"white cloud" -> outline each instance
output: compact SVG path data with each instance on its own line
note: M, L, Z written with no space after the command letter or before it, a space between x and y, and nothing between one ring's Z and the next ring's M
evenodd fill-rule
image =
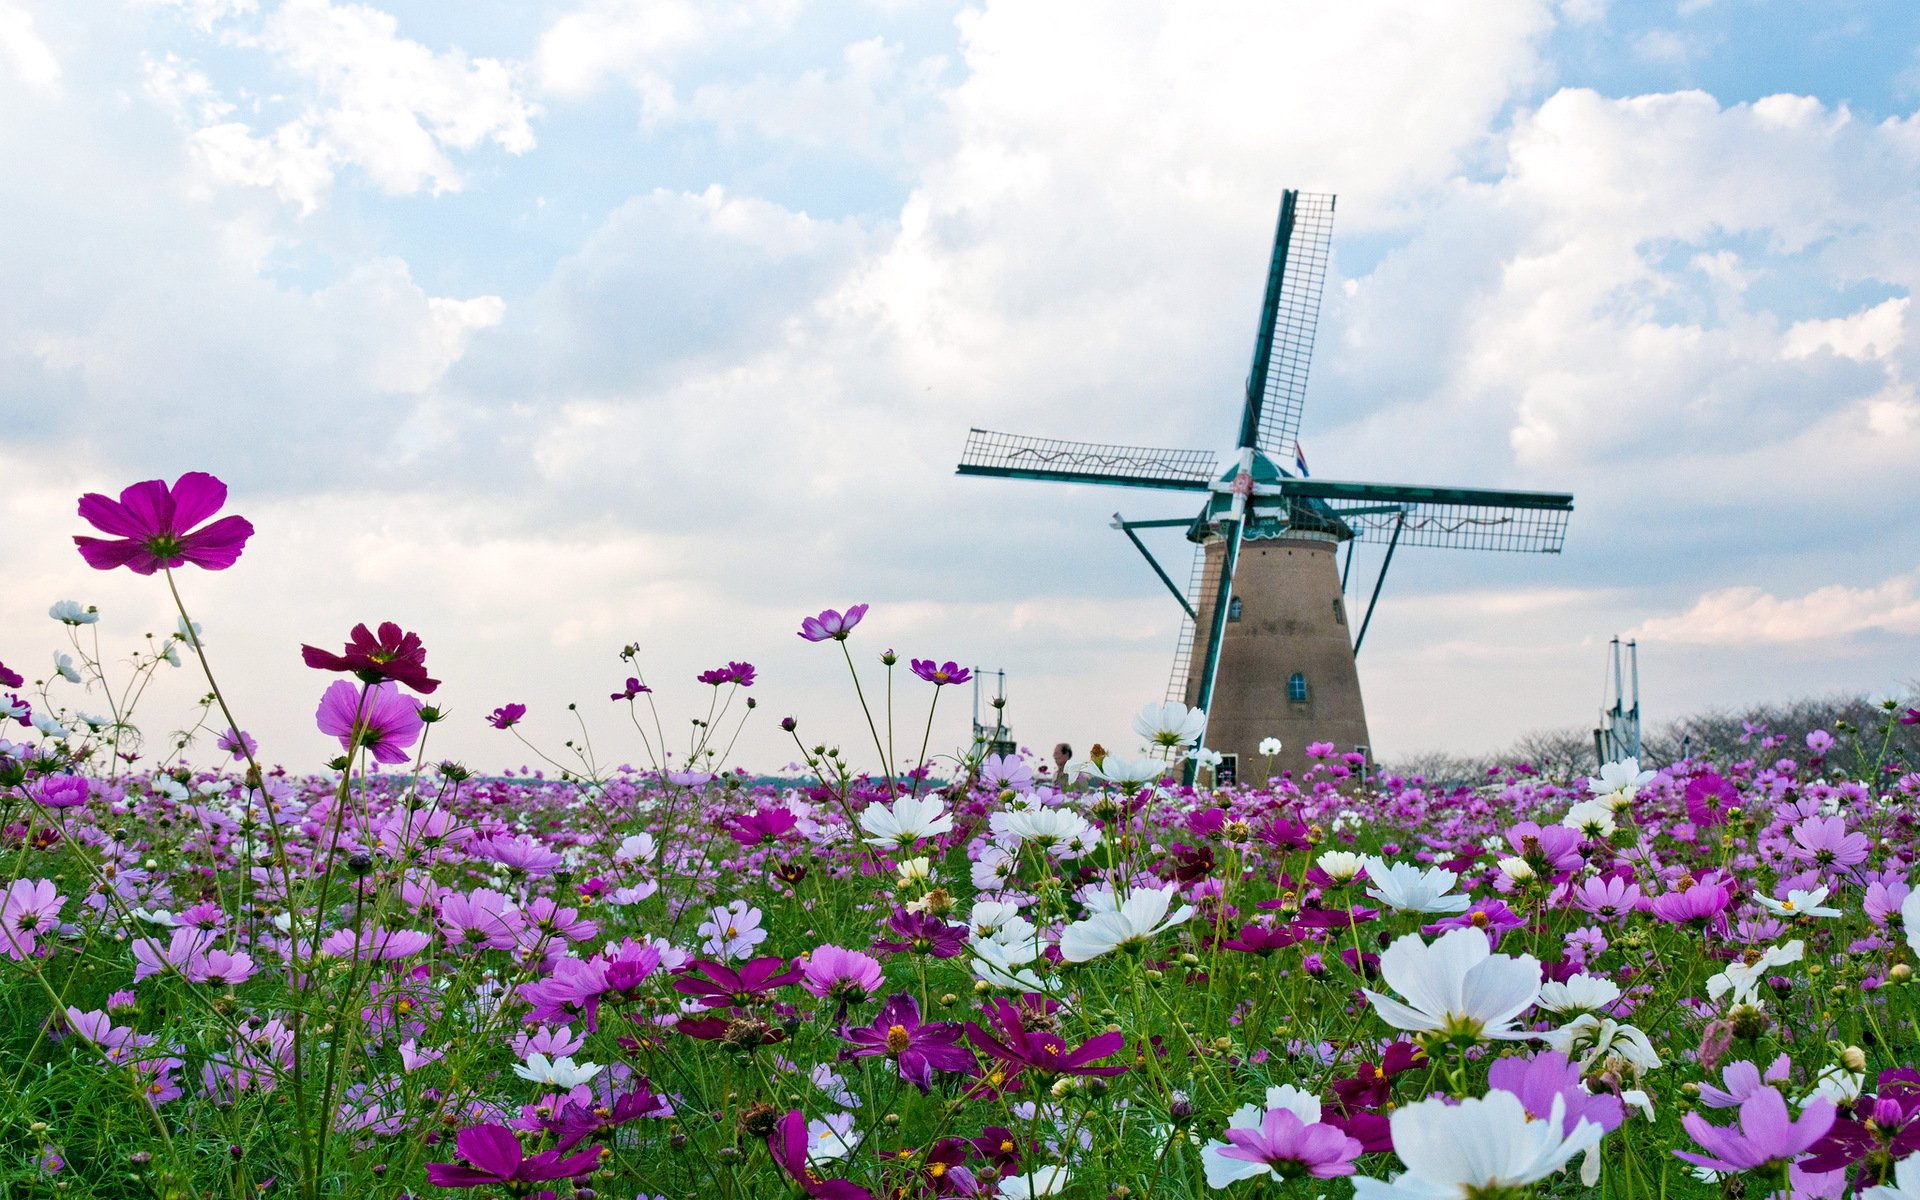
M799 0L592 0L556 19L540 37L534 60L541 88L560 97L581 98L611 79L623 80L641 95L645 111L654 116L669 115L677 104L670 72L682 55L724 39L765 39L786 29L800 10Z
M452 154L474 152L488 142L516 156L534 148L533 119L540 111L522 95L515 66L493 58L473 58L457 49L438 52L400 35L397 19L368 5L331 3L327 0L286 0L254 30L232 23L253 10L248 5L215 3L192 10L209 27L220 22L228 42L265 50L304 90L300 115L261 133L246 121L220 120L234 109L214 92L205 75L171 56L148 64L147 90L191 130L192 143L208 176L218 184L268 188L309 215L319 207L342 166L353 166L386 194L458 191L465 183Z
M1801 595L1783 598L1761 588L1749 586L1720 589L1701 596L1685 613L1651 619L1640 625L1635 634L1647 640L1732 645L1745 645L1837 639L1872 631L1903 634L1920 633L1920 571L1894 576L1872 587L1826 586Z
M1844 317L1806 320L1796 323L1787 330L1782 351L1784 356L1791 359L1807 358L1821 349L1860 362L1888 358L1902 346L1910 298L1896 297Z
M56 92L62 74L60 64L48 46L35 31L33 15L13 0L0 0L0 60L4 60L15 78L30 89L44 93Z

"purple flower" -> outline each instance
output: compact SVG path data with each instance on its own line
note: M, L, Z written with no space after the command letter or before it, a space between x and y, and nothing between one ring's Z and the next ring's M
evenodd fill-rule
M1466 910L1422 927L1422 932L1429 937L1454 929L1472 927L1484 930L1497 948L1500 933L1526 925L1525 919L1511 911L1503 901L1496 899L1477 901Z
M903 908L897 908L888 918L887 927L899 940L876 939L874 947L893 953L911 952L927 954L937 958L949 958L957 956L964 946L968 928L962 925L951 925L930 914L911 912Z
M641 694L650 693L652 689L643 684L637 677L628 677L625 683L624 690L610 694L610 700L631 700Z
M1723 884L1712 882L1693 882L1689 885L1663 894L1652 900L1652 910L1655 916L1668 923L1704 925L1724 913L1731 901L1730 890Z
M566 1158L556 1149L528 1158L515 1134L500 1124L484 1124L463 1129L456 1137L456 1149L473 1166L467 1167L448 1164L427 1164L428 1179L439 1187L462 1188L504 1185L515 1195L524 1195L530 1190L525 1185L586 1175L599 1165L599 1150L591 1148Z
M956 1022L922 1022L916 1000L908 993L890 995L872 1025L846 1028L840 1035L854 1047L849 1053L854 1057L886 1056L895 1060L901 1077L914 1085L924 1094L929 1093L933 1070L973 1074L977 1069L972 1052L959 1045L964 1028Z
M1681 1117L1682 1126L1707 1153L1674 1151L1682 1160L1717 1171L1736 1173L1791 1162L1826 1135L1837 1115L1833 1102L1822 1095L1806 1105L1798 1122L1791 1119L1784 1096L1774 1087L1763 1087L1741 1102L1738 1127L1713 1125L1695 1112Z
M938 686L950 684L959 684L967 682L971 679L971 671L967 668L961 667L952 661L937 664L932 660L912 659L909 666L915 675Z
M1871 841L1865 834L1847 831L1845 817L1835 815L1828 817L1810 817L1793 826L1791 833L1794 844L1784 848L1789 856L1824 868L1853 866L1865 861L1870 853Z
M1562 1133L1570 1133L1581 1120L1589 1120L1609 1132L1619 1127L1626 1115L1622 1101L1616 1096L1591 1094L1583 1084L1581 1070L1559 1051L1545 1051L1529 1059L1510 1057L1498 1059L1488 1071L1488 1088L1507 1091L1518 1097L1529 1116L1535 1119L1550 1119L1556 1099L1563 1102Z
M143 576L189 563L210 570L224 569L235 563L255 528L241 516L226 516L197 530L193 529L225 505L227 486L209 473L191 472L182 475L170 488L161 480L142 481L122 490L118 502L94 492L80 497L77 514L100 531L112 535L110 540L78 535L73 539L86 562L96 569L109 570L123 565Z
M11 688L18 688L24 685L24 677L17 672L6 667L4 663L0 663L0 687Z
M1050 1030L1028 1030L1019 1016L1017 1008L1003 1002L987 1014L1001 1037L995 1037L973 1021L966 1024L967 1037L975 1047L1009 1066L996 1086L1028 1069L1047 1075L1116 1076L1130 1069L1125 1065L1095 1066L1091 1065L1126 1049L1124 1035L1116 1031L1101 1034L1072 1049L1064 1040Z
M333 683L324 693L315 717L319 730L339 739L343 748L350 751L357 745L366 747L378 762L396 764L407 762L406 750L418 740L425 725L419 714L419 701L401 694L394 683L381 683L360 688L344 680Z
M364 623L355 626L342 654L334 655L312 646L302 645L303 660L309 668L355 674L363 683L374 684L386 680L398 682L422 694L432 694L441 682L427 676L424 645L417 634L403 631L395 622L380 623L377 638Z
M750 813L735 815L729 823L728 833L744 847L775 843L797 826L797 818L788 808L773 806Z
M766 999L771 989L799 982L804 974L799 968L781 971L784 962L778 955L752 959L736 970L719 963L705 960L694 963L670 985L676 992L699 997L702 1005L709 1008L744 1007Z
M510 703L495 709L486 719L495 729L504 730L510 728L520 722L528 710L524 704Z
M1279 1180L1307 1177L1323 1179L1351 1175L1356 1171L1354 1161L1364 1150L1362 1143L1330 1125L1319 1122L1304 1122L1299 1115L1284 1106L1266 1111L1260 1125L1253 1127L1230 1127L1222 1133L1227 1142L1211 1152L1217 1158L1261 1166ZM1209 1181L1255 1177L1230 1168L1223 1172L1209 1167Z
M696 677L698 682L718 687L730 683L743 687L751 686L756 677L755 668L750 664L742 662L730 662L724 666L705 671Z
M1544 828L1530 821L1514 826L1506 836L1515 853L1529 863L1538 874L1547 875L1576 870L1583 864L1580 847L1584 839L1579 830L1557 825Z
M66 775L53 775L41 778L34 793L34 799L43 806L57 809L77 807L85 804L91 793L91 784L85 777Z
M1725 1090L1711 1084L1701 1083L1699 1093L1702 1103L1709 1107L1736 1107L1767 1085L1784 1081L1789 1076L1790 1060L1784 1052L1774 1060L1763 1074L1757 1064L1744 1060L1730 1064L1722 1070L1721 1075Z
M865 1000L878 991L884 980L880 963L867 954L833 945L822 945L812 952L803 965L802 987L811 994L822 999L834 999L844 1004Z
M844 641L868 611L869 606L864 603L850 606L844 615L833 609L824 610L817 616L804 619L797 635L812 642L831 640Z
M1689 782L1685 795L1685 804L1689 820L1701 828L1709 828L1719 825L1725 818L1727 810L1739 806L1739 795L1733 784L1718 774L1710 772L1696 777Z
M245 731L239 731L229 728L216 739L216 748L228 753L234 760L252 758L257 752L258 746L257 741Z

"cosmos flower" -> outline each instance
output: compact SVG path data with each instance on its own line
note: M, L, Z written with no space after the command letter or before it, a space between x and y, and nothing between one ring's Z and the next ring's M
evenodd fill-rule
M804 618L798 636L812 642L831 640L844 641L870 608L865 604L857 604L848 608L844 614L832 609L825 610L816 617Z
M924 1094L929 1094L933 1070L974 1074L976 1066L973 1054L959 1044L965 1030L956 1022L922 1022L916 999L904 992L890 996L871 1025L844 1028L840 1035L854 1047L848 1052L854 1057L885 1056L895 1061L901 1078L915 1085Z
M258 743L251 735L244 731L239 731L229 728L216 739L216 748L227 753L234 760L250 758L257 753Z
M118 502L96 492L81 496L77 514L110 538L75 536L73 540L88 565L106 571L122 565L144 576L189 563L210 570L226 569L235 563L255 529L245 518L229 515L195 530L226 503L227 485L208 473L192 472L181 475L170 488L161 480L141 481L121 491Z
M1631 801L1642 789L1656 778L1656 772L1641 770L1638 760L1633 757L1603 765L1599 774L1587 780L1589 789L1594 798L1611 808L1617 808Z
M1191 904L1169 911L1181 891L1176 883L1160 888L1135 888L1122 902L1109 891L1096 891L1089 896L1090 916L1067 926L1060 936L1061 957L1069 962L1085 962L1123 946L1139 946L1168 929L1189 919L1195 910Z
M1776 968L1800 961L1804 950L1804 941L1796 939L1786 943L1770 947L1764 951L1751 953L1730 963L1724 970L1708 979L1706 986L1708 996L1717 1002L1731 992L1730 1005L1757 1005L1761 1003L1761 988Z
M1237 1181L1265 1176L1279 1182L1302 1177L1325 1179L1354 1174L1354 1160L1365 1150L1360 1142L1321 1120L1321 1106L1316 1096L1291 1086L1269 1088L1264 1111L1248 1104L1233 1115L1221 1141L1208 1142L1200 1152L1208 1187L1220 1190Z
M1258 744L1257 752L1265 757L1272 757L1281 753L1282 745L1281 739L1274 737L1266 737Z
M1840 910L1824 905L1831 890L1825 886L1811 890L1789 889L1786 900L1776 900L1763 894L1755 894L1754 901L1775 914L1792 918L1836 918L1843 915Z
M1784 1096L1771 1086L1758 1089L1741 1102L1737 1126L1716 1126L1695 1112L1682 1115L1681 1125L1705 1153L1674 1151L1680 1159L1715 1171L1735 1173L1789 1163L1820 1140L1834 1123L1837 1108L1830 1100L1820 1096L1806 1106L1797 1122L1790 1117Z
M433 1163L426 1166L429 1181L440 1187L465 1188L503 1186L516 1195L528 1194L531 1185L588 1174L600 1164L600 1151L594 1147L565 1158L558 1149L527 1157L517 1136L503 1125L487 1124L462 1129L455 1137L456 1150L471 1166Z
M1540 963L1530 955L1514 956L1493 954L1485 933L1467 927L1443 934L1430 944L1411 934L1399 938L1380 956L1380 976L1388 986L1406 998L1406 1003L1369 990L1363 993L1383 1020L1398 1029L1470 1041L1519 1039L1533 1036L1512 1026L1516 1017L1534 1004L1541 986Z
M1363 1177L1354 1180L1354 1200L1461 1200L1514 1193L1561 1170L1573 1157L1598 1144L1605 1131L1590 1119L1566 1125L1563 1099L1556 1099L1545 1120L1534 1119L1516 1094L1495 1089L1484 1096L1455 1102L1435 1098L1397 1107L1390 1119L1394 1150L1408 1170L1389 1182Z
M637 677L627 677L622 691L610 694L610 699L616 701L633 699L638 695L650 693L652 689L643 684Z
M844 1179L826 1178L809 1164L810 1142L806 1117L796 1109L786 1114L767 1137L769 1152L774 1161L808 1196L821 1200L874 1200L871 1192Z
M1207 718L1206 711L1190 708L1174 700L1169 702L1148 704L1132 719L1133 731L1151 746L1167 749L1193 745L1204 734Z
M871 804L860 813L859 825L869 835L865 840L867 844L881 847L905 846L926 838L939 836L950 832L954 826L951 816L945 814L941 802L933 797L899 796L890 806Z
M524 704L510 703L497 708L487 717L488 723L496 729L505 730L519 723L524 717L528 709Z
M952 661L941 663L931 660L912 659L909 667L916 676L937 686L966 683L972 678L971 671Z
M1370 884L1367 895L1398 911L1426 913L1458 913L1468 908L1472 900L1466 895L1449 893L1459 878L1456 873L1437 867L1423 869L1412 863L1389 863L1377 857L1367 857L1365 867Z
M867 954L833 945L823 945L812 951L802 966L802 988L816 997L850 1003L865 1000L877 992L884 982L880 963Z
M334 655L309 645L302 645L303 660L309 668L353 674L369 685L391 680L422 694L432 694L441 682L431 678L426 673L424 645L417 634L403 631L395 622L380 623L377 636L363 623L355 626L341 655Z
M590 1081L604 1069L603 1065L590 1062L576 1063L571 1056L557 1056L550 1059L547 1054L536 1052L527 1056L526 1060L513 1068L514 1074L526 1080L557 1089L570 1089Z
M351 751L357 746L366 747L378 763L397 764L408 762L407 750L417 742L425 726L420 714L420 702L404 694L391 682L358 687L343 679L328 686L315 715L319 731L338 738L343 749Z
M99 618L98 610L90 606L84 607L76 601L62 600L52 605L49 610L49 617L66 625L78 626L96 623ZM4 679L0 679L0 683L4 683Z

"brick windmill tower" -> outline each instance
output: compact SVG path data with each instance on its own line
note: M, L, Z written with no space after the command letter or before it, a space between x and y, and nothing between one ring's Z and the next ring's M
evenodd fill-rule
M1355 662L1395 553L1401 546L1553 553L1560 551L1573 498L1565 494L1310 479L1297 439L1332 232L1335 196L1287 191L1283 196L1235 449L1223 471L1216 453L1072 442L971 429L958 473L1203 493L1207 501L1196 517L1114 521L1173 594L1184 614L1168 695L1210 713L1203 744L1227 756L1225 769L1261 763L1256 747L1267 736L1284 742L1274 769L1302 769L1311 742L1331 742L1342 752L1371 746ZM1180 526L1195 548L1187 586L1178 586L1135 531ZM1384 543L1385 552L1357 628L1350 624L1346 600L1356 543Z

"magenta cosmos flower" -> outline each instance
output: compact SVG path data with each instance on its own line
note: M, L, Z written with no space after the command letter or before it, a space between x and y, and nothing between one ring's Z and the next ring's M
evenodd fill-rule
M596 1168L601 1157L596 1147L565 1158L555 1149L528 1158L517 1136L502 1125L486 1124L463 1129L456 1137L456 1149L472 1166L466 1167L449 1164L427 1164L428 1179L439 1187L470 1188L503 1185L514 1195L524 1195L530 1190L526 1185L585 1175Z
M864 1001L877 992L883 983L883 972L879 962L867 954L833 945L822 945L813 951L802 966L803 976L801 986L812 995L845 1003Z
M234 514L197 529L193 528L214 515L227 502L226 484L202 471L183 474L170 488L161 480L142 481L122 490L118 502L95 492L80 497L77 514L111 538L73 537L80 553L89 565L102 571L124 566L143 576L189 563L213 571L234 565L255 528L248 521Z
M350 751L357 745L366 747L378 763L397 764L407 762L407 750L417 742L424 728L419 701L402 694L394 683L382 683L361 688L344 680L335 682L325 691L315 716L319 731L338 738L343 748Z
M868 611L868 604L857 604L848 608L844 614L832 609L825 610L816 617L808 617L803 620L798 636L813 642L832 640L844 641Z
M896 1062L901 1078L915 1085L923 1095L929 1094L933 1070L973 1074L978 1070L972 1052L959 1044L964 1030L956 1022L922 1022L915 998L905 992L890 995L872 1024L844 1029L841 1036L852 1045L851 1057L887 1056Z
M369 685L390 679L423 694L431 694L441 682L426 675L424 646L419 636L389 621L380 623L377 636L363 623L356 625L342 654L334 655L309 645L302 645L303 660L308 667L319 670L352 673Z
M505 730L515 725L525 716L527 709L524 704L510 703L495 709L487 718L489 723L496 729Z
M970 669L958 666L955 662L936 663L932 660L913 659L909 661L912 672L920 678L937 685L958 684L968 682L971 678Z

